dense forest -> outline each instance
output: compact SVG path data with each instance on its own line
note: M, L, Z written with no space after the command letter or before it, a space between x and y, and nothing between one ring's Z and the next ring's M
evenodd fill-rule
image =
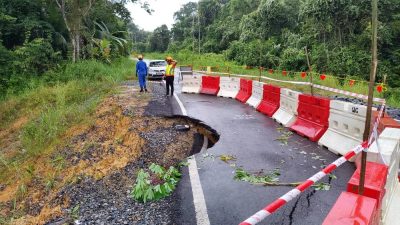
M135 0L26 0L0 0L0 95L3 99L6 95L19 93L37 81L49 80L56 82L67 78L60 76L60 71L64 71L66 66L70 63L93 59L108 63L115 59L129 54L135 39L134 33L138 33L139 29L132 21L131 16L126 7L126 2L131 2L151 13L149 6L146 2L140 2Z
M314 0L202 0L185 4L174 15L175 22L170 30L165 24L150 32L145 31L135 24L125 4L131 1L151 14L151 6L146 1L132 0L0 0L0 94L2 98L10 94L17 93L33 84L27 80L39 78L54 81L61 79L57 73L70 63L93 59L109 64L115 59L133 52L160 52L196 54L211 53L219 54L240 65L261 66L268 68L304 71L308 69L304 48L308 47L313 71L329 73L341 77L350 76L363 79L368 78L370 66L371 1L355 0L338 1ZM379 0L379 49L378 82L386 75L388 84L393 88L400 87L400 0Z
M201 0L197 3L191 2L184 5L179 11L174 14L175 23L170 32L170 39L155 41L158 37L168 35L168 31L161 27L156 29L144 42L137 46L140 51L164 51L167 45L170 53L184 51L198 53L219 53L241 65L260 66L268 68L278 68L297 71L304 71L308 69L304 49L305 45L310 51L312 67L314 71L330 73L339 76L354 76L365 79L369 76L371 53L371 2L359 0L246 0ZM400 87L400 2L396 0L379 0L379 9L378 47L379 53L378 80L382 80L386 74L391 87Z

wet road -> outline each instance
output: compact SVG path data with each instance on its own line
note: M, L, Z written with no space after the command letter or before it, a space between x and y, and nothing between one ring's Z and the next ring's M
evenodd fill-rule
M218 131L221 136L219 141L213 147L208 150L208 154L200 153L195 156L201 183L203 188L210 223L215 225L230 224L237 224L290 190L293 187L268 187L256 186L246 182L233 180L235 169L230 165L220 160L218 155L234 155L237 159L235 163L236 167L241 167L247 171L270 171L277 168L282 172L279 178L281 182L296 182L303 181L319 171L324 164L328 164L338 158L338 156L310 141L295 134L290 137L286 146L275 139L281 136L277 129L279 125L271 119L256 111L252 107L242 104L236 100L197 94L185 94L177 93L187 111L188 115L201 120ZM331 180L327 177L322 181L331 184L331 189L327 191L317 191L311 188L267 218L261 224L281 224L286 225L321 224L332 206L341 192L345 191L347 182L354 171L354 165L346 162L342 167L337 169L334 173L337 178ZM181 202L180 219L179 224L192 224L195 220L193 210L193 198L189 192L190 183L189 176L185 173L178 189ZM180 112L178 104L173 103L175 114ZM179 86L176 82L176 86L179 93Z

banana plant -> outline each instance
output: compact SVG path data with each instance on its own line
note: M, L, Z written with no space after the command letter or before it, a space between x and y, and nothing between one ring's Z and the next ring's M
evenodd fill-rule
M111 58L110 60L111 54L111 42L105 38L101 39L94 38L92 39L93 43L97 46L94 51L95 55L99 56L105 61L109 63L111 63Z
M109 48L110 47L112 49L118 49L119 53L120 54L124 54L124 52L126 52L128 41L125 39L120 37L114 36L117 34L123 34L127 33L126 31L122 31L110 32L110 31L106 25L103 22L99 23L95 21L94 24L100 29L96 31L98 31L100 35L100 39L103 40L107 40L110 44Z

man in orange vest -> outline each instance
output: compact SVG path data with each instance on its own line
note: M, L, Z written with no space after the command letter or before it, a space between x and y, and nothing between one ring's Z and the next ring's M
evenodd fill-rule
M168 96L170 92L170 87L171 89L171 96L173 96L174 88L174 72L177 62L173 60L173 58L169 56L166 58L167 65L165 73L166 87L166 96Z

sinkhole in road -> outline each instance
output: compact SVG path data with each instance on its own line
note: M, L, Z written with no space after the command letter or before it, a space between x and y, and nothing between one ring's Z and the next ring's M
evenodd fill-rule
M178 115L174 115L168 118L179 120L178 121L187 122L184 124L176 124L174 128L178 131L185 132L191 129L195 130L192 148L188 156L188 157L196 154L200 152L204 146L204 141L207 140L207 144L206 149L210 148L216 144L219 141L220 135L216 130L202 121L188 116Z

